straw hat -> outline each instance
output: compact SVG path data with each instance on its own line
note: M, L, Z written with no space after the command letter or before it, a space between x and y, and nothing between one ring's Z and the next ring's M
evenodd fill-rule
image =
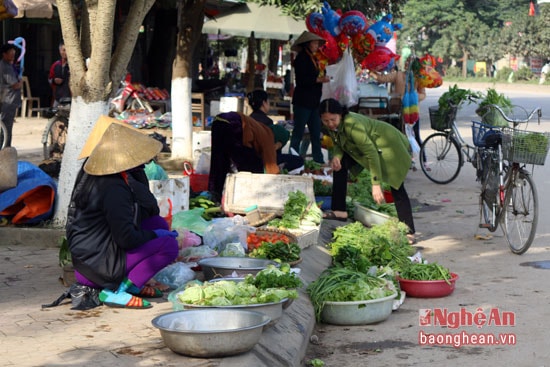
M119 124L110 124L91 153L84 167L84 171L91 175L102 176L122 172L148 162L156 156L162 149L162 143L130 127Z
M110 125L114 123L126 126L133 129L135 128L131 127L124 122L104 115L102 115L96 122L78 158L79 159L87 158L91 153L100 140L106 130Z
M291 50L298 52L302 50L303 45L308 42L316 40L320 41L324 44L326 41L324 38L314 33L308 31L304 31L296 40L291 47Z

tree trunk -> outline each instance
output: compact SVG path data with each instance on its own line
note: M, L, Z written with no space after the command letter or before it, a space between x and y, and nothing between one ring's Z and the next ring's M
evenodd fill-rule
M255 87L255 62L254 58L255 52L254 50L255 46L255 41L254 32L252 32L248 40L248 44L247 67L247 74L248 78L246 87L246 91L249 92L253 91Z
M192 159L192 112L191 105L193 56L197 44L200 39L202 29L205 0L189 0L179 4L178 13L178 30L176 50L176 55L173 66L171 93L172 115L172 159L178 158ZM203 127L206 121L202 121Z
M470 54L466 51L464 51L462 61L463 59L462 70L462 75L463 77L467 77L467 63L469 55Z
M114 23L117 0L103 0L100 9L96 0L87 0L82 4L84 11L80 12L82 28L78 29L76 18L76 11L71 0L57 0L62 31L71 71L70 85L72 96L69 130L61 167L54 221L55 226L64 226L67 218L67 211L76 176L83 162L76 160L91 130L99 116L107 113L108 99L124 75L137 39L140 27L154 0L136 0L132 2L113 53ZM91 57L89 65L84 64L87 56Z
M268 69L275 75L277 75L278 71L279 49L281 42L278 40L270 40L269 44L270 46L268 60Z

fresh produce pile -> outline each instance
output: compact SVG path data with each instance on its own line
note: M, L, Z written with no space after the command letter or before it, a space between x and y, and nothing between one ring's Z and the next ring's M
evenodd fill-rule
M291 270L289 263L282 263L279 268L273 265L269 265L255 275L250 274L245 277L245 283L254 285L259 289L278 288L293 289L302 287L303 283Z
M270 303L275 302L279 302L286 298L293 299L299 297L296 288L302 286L301 280L292 273L288 264L282 264L280 270L274 266L268 267L257 273L257 276L250 275L246 276L244 281L241 282L229 280L222 280L214 282L201 282L193 281L188 283L183 291L176 294L176 298L184 304L211 306L218 306L241 305Z
M409 244L406 236L407 230L407 226L396 219L391 219L382 224L367 228L359 222L352 223L336 228L333 233L333 241L328 244L334 262L341 264L347 267L354 268L358 271L364 272L370 266L389 266L397 271L401 270L411 262L408 257L412 255L414 251Z
M322 309L325 302L330 301L343 302L350 301L371 300L386 297L396 293L396 289L394 284L388 280L349 269L340 267L330 267L321 274L318 279L309 284L307 291L313 304L317 321L320 321Z
M401 279L414 280L426 281L439 280L445 280L449 285L450 283L451 275L450 271L446 268L440 265L435 262L431 263L411 263L402 270L399 275Z
M397 217L397 212L393 203L385 203L377 204L372 197L372 184L370 171L364 169L356 178L356 182L352 185L348 185L348 196L351 198L350 207L348 214L352 215L354 208L353 203L356 202L363 206L381 213L387 214L392 217ZM382 190L390 190L390 185L382 183Z
M280 262L291 262L299 260L300 258L301 249L296 242L292 242L290 238L286 234L270 231L265 231L259 230L255 233L250 233L247 238L248 256L250 257L273 260Z
M200 195L189 199L189 209L200 208L205 209L201 216L206 220L211 220L216 217L221 216L222 212L221 207L214 202L203 196Z
M320 224L322 217L322 211L313 201L309 201L306 195L299 190L293 192L289 192L288 198L284 205L284 211L282 217L274 219L268 222L268 227L274 227L284 229L296 229L301 227L299 226L316 226Z

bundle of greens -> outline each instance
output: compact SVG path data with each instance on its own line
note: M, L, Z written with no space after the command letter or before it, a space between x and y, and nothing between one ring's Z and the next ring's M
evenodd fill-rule
M269 265L264 269L257 273L256 276L250 274L246 276L244 282L253 285L259 289L278 288L292 289L301 287L303 285L301 280L292 272L289 263L282 263L279 268L273 265Z
M357 248L367 259L372 265L381 266L389 265L394 269L398 271L411 262L408 257L412 255L414 251L409 244L406 236L407 230L407 226L396 219L391 219L382 224L368 228L357 222L336 228L333 233L333 241L328 244L332 256L339 259L342 263L340 252L343 247L350 246Z
M450 283L451 274L448 269L440 265L435 262L431 263L413 263L411 262L408 266L404 267L399 276L404 279L411 280L427 281L440 280L445 280L449 285Z
M266 259L284 262L291 262L296 261L300 259L301 248L294 242L290 243L286 243L282 241L277 241L273 243L264 241L256 248L249 252L248 256L251 257L263 259Z
M363 206L381 213L384 213L392 217L397 217L397 212L393 203L387 203L377 204L372 197L372 184L370 171L365 169L356 177L356 181L354 185L348 185L348 196L352 198L352 202L356 202ZM383 183L381 188L384 190L390 190L390 185Z
M269 221L268 226L286 229L295 229L300 228L301 225L308 226L315 226L320 224L322 217L322 211L314 202L310 202L305 194L299 190L294 192L290 192L287 200L284 205L284 210L282 218L277 218Z
M193 282L181 292L176 295L177 299L184 304L200 305L205 306L218 306L241 305L270 303L275 302L279 302L286 298L294 299L298 297L298 292L294 289L274 288L258 289L255 285L244 282L239 282L228 280L222 280L215 282L206 282L201 284L197 282Z
M330 301L335 301L339 302L369 300L386 297L397 292L392 283L384 279L358 272L350 269L338 267L330 267L321 274L318 279L314 281L307 287L307 291L313 304L317 321L320 321L321 312L325 302Z

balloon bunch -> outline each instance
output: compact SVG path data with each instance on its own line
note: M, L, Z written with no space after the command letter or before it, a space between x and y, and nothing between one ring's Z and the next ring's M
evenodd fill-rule
M435 57L429 54L427 54L419 59L420 65L421 65L419 71L415 74L418 85L425 88L435 88L441 86L443 81L441 75L434 69L437 63Z
M325 0L321 12L312 12L306 18L306 26L309 31L323 37L326 42L317 56L325 66L336 63L342 56L346 48L350 47L355 60L362 68L379 71L385 71L391 69L399 59L398 55L385 46L392 38L395 31L402 28L402 24L392 24L392 15L388 14L378 21L368 20L361 11L352 10L344 13L340 10L333 10Z
M20 49L20 54L17 60L17 62L19 66L19 77L21 78L23 74L24 68L24 58L26 50L26 42L24 38L22 37L18 37L13 40L9 40L8 43L13 45Z

